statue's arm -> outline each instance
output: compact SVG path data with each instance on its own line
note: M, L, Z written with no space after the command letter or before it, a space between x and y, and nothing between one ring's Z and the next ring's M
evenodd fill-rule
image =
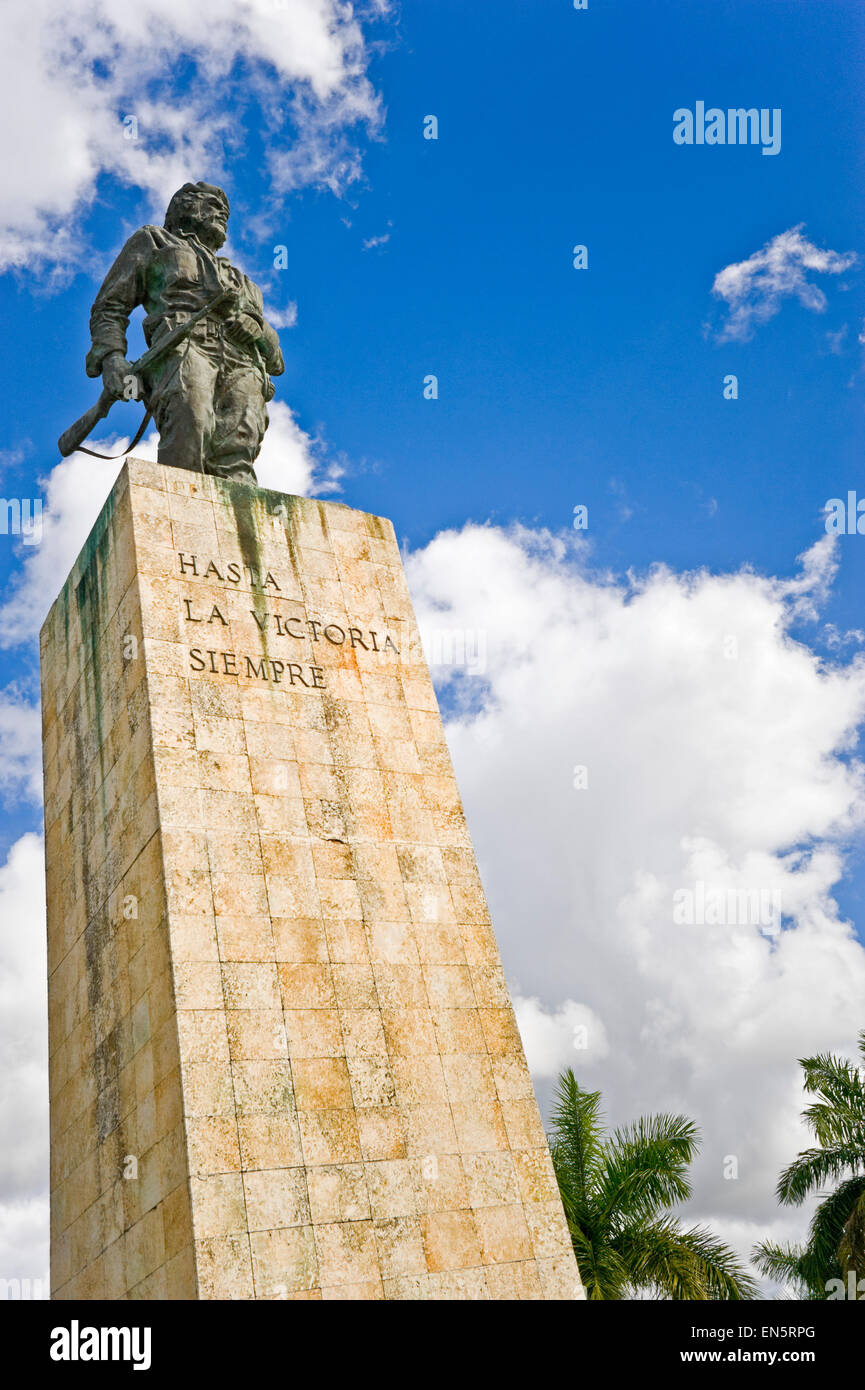
M280 376L284 371L284 361L277 332L267 320L262 316L262 338L259 345L269 376Z
M130 315L135 307L143 302L146 283L146 272L154 250L153 240L147 228L141 228L127 241L108 273L93 303L90 318L91 348L87 355L86 370L90 377L99 377L106 359L118 354L124 360L127 347L127 330Z
M249 306L253 311L250 317L255 323L257 331L254 338L255 344L263 360L266 370L270 376L278 376L284 372L284 363L277 331L265 318L263 306L263 298L260 288L248 277L244 277L245 288Z

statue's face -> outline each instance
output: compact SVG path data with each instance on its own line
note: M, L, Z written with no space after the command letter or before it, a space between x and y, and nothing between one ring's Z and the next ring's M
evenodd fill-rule
M201 241L213 250L219 249L226 240L228 215L224 200L219 189L204 188L188 195L184 202L182 222L185 230L191 231Z

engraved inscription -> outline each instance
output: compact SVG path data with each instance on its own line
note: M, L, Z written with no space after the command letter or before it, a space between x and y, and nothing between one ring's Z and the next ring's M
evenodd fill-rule
M389 657L399 657L400 650L390 633L270 610L263 612L251 607L248 612L264 637L312 644L318 643L324 652L329 647L356 649ZM288 659L289 654L283 650L284 659L265 654L250 655L203 645L189 647L191 669L196 672L237 677L246 680L260 680L275 686L300 686L310 689L326 688L326 674L323 666L313 661L306 664ZM231 585L237 591L246 580L253 590L276 597L284 591L272 571L261 571L235 563L219 564L212 558L203 559L192 553L178 551L180 576L220 582L228 593ZM194 595L182 597L182 617L189 624L218 630L231 626L224 607L209 600L202 604Z

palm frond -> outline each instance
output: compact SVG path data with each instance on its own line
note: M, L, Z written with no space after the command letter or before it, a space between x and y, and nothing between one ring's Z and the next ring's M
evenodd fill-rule
M858 1176L844 1181L831 1193L825 1196L816 1208L810 1224L807 1248L814 1258L817 1268L822 1271L824 1282L839 1275L842 1262L839 1251L849 1222L854 1218L850 1230L852 1244L857 1244L855 1216L865 1190L865 1176Z
M861 1168L863 1163L862 1151L852 1146L843 1146L809 1149L801 1152L781 1174L776 1190L779 1201L785 1205L800 1205L811 1192L820 1188L830 1181L838 1182Z
M694 1227L680 1232L680 1241L691 1251L707 1290L707 1297L713 1300L750 1301L758 1298L758 1288L756 1282L736 1255L725 1243L719 1240L705 1227Z
M848 1111L862 1119L865 1114L865 1092L861 1073L858 1067L846 1059L827 1053L799 1060L803 1070L803 1085L807 1093L821 1096L831 1109L835 1109L840 1113Z
M822 1299L826 1297L825 1276L811 1252L806 1246L791 1244L781 1245L770 1242L763 1242L754 1247L751 1258L763 1275L780 1283L791 1284L805 1299Z
M569 1068L559 1078L549 1140L551 1153L566 1212L578 1224L584 1222L590 1209L593 1190L602 1161L605 1132L600 1110L602 1093L583 1091Z
M699 1133L694 1124L684 1116L661 1115L641 1118L633 1125L617 1129L607 1147L599 1194L599 1205L607 1220L620 1226L630 1220L651 1220L661 1209L687 1199L692 1194L686 1171L699 1149Z
M690 1251L679 1241L680 1231L677 1223L671 1217L660 1220L632 1225L615 1238L614 1243L631 1272L631 1284L634 1290L648 1293L674 1300L704 1300L706 1291Z
M837 1247L837 1256L845 1281L849 1272L855 1272L858 1278L865 1277L865 1178L856 1178L846 1185L850 1190L846 1195L849 1199L849 1211ZM859 1191L854 1196L854 1190L858 1187Z
M579 1270L588 1301L615 1301L627 1298L630 1282L630 1271L617 1250L605 1240L592 1243L584 1238L580 1232L577 1238L572 1230L572 1237Z
M756 1283L732 1251L705 1228L697 1227L683 1230L673 1218L665 1218L658 1221L634 1225L614 1242L632 1271L632 1281L635 1288L655 1291L664 1297L675 1300L750 1300L757 1297Z
M820 1101L806 1108L803 1112L802 1117L820 1144L825 1147L848 1146L865 1153L865 1100L857 1107L830 1101Z

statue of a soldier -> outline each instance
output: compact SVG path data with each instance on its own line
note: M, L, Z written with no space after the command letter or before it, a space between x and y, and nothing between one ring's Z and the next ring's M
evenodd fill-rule
M159 428L159 462L246 483L256 483L253 467L268 423L266 405L275 392L270 377L283 373L284 365L277 333L264 317L261 291L248 277L216 253L226 239L229 204L225 193L215 185L187 182L170 200L163 227L144 226L126 242L98 293L90 317L92 344L85 366L89 377L103 376L102 402L138 395L143 399ZM130 313L140 304L146 311L143 327L149 350L136 365L126 361L126 335Z

